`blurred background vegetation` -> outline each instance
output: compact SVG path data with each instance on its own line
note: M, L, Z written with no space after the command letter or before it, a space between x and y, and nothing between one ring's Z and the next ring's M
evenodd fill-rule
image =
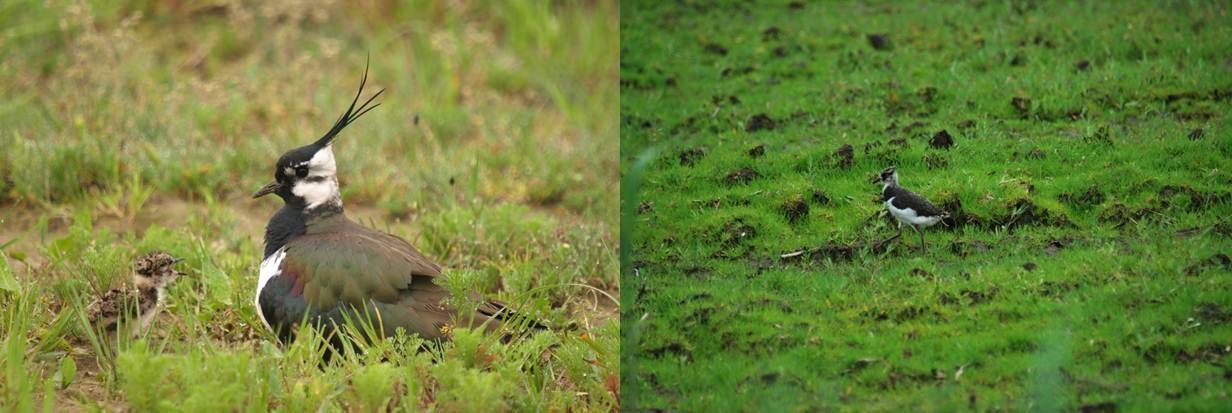
M335 143L344 201L352 218L405 237L473 287L515 303L558 325L573 324L579 329L536 340L559 350L538 355L516 345L496 350L501 368L482 368L415 364L420 356L405 355L423 388L379 386L405 405L448 410L482 407L599 409L614 408L618 367L603 354L617 350L616 304L606 297L617 293L618 6L616 1L271 1L265 2L145 0L103 1L16 1L0 2L0 210L0 302L9 308L2 320L6 352L5 408L25 408L54 389L56 406L133 406L126 386L149 377L117 375L113 362L94 358L87 347L74 342L74 307L124 280L131 257L156 247L187 257L192 276L172 289L172 304L152 347L121 351L119 359L139 364L160 361L210 369L214 359L283 380L249 385L272 386L273 408L289 408L278 389L321 388L307 403L357 409L368 399L343 391L352 375L362 375L360 363L334 371L282 368L250 304L264 223L281 203L247 196L272 176L272 164L283 151L319 138L349 103L370 60L369 91L385 88L380 107L346 130ZM491 398L442 398L435 388L451 381L463 395L481 386ZM82 366L76 387L63 383L65 359ZM194 400L203 394L181 389L154 398ZM164 374L193 374L189 367ZM54 375L60 383L44 389ZM27 381L20 371L37 373ZM493 387L484 380L511 384Z

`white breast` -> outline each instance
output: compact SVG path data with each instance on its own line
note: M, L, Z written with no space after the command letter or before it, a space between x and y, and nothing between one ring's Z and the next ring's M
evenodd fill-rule
M272 331L272 327L268 323L264 315L259 301L261 292L270 279L280 274L281 270L280 268L281 262L286 256L285 246L266 258L260 265L260 273L254 296L254 302L259 318L266 327Z
M140 314L140 321L138 326L134 326L135 330L134 335L136 335L140 332L148 328L148 327L161 310L161 303Z
M139 336L141 332L147 329L162 309L162 306L164 302L164 292L163 288L157 288L157 302L147 310L139 313L139 322L132 326L133 331L132 332L134 337Z

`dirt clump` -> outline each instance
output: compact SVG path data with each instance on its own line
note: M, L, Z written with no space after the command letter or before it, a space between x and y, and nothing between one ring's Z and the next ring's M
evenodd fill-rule
M690 266L684 269L685 275L692 277L692 279L702 280L706 280L710 279L710 275L716 271L711 269L706 266Z
M895 236L879 240L857 241L850 244L845 244L833 242L819 247L796 251L780 255L780 259L785 262L801 262L805 261L820 262L830 261L835 262L844 262L853 260L858 253L881 254L887 251L890 243L899 237Z
M807 217L810 209L808 203L801 197L797 196L786 201L781 205L780 209L790 224L795 224L802 219Z
M1027 97L1013 97L1010 102L1012 106L1021 118L1025 118L1029 116L1031 111L1032 105L1031 99Z
M970 305L977 305L988 301L996 297L998 290L995 286L988 290L982 291L967 289L963 290L958 294L970 300Z
M759 158L765 155L765 144L759 144L748 151L749 156L753 158Z
M703 50L707 53L713 54L721 56L726 56L728 52L727 48L719 44L710 42L712 43L705 43L703 46Z
M673 342L666 345L651 349L648 352L652 358L662 358L667 355L673 355L684 356L688 360L692 360L692 356L691 352L679 343Z
M757 232L755 228L739 219L725 225L717 235L721 243L726 246L738 245L744 241L755 237Z
M1189 276L1195 276L1209 268L1221 268L1224 270L1232 270L1232 259L1226 254L1222 253L1218 253L1206 259L1196 262L1185 268L1184 273Z
M819 205L828 205L831 201L829 196L825 192L818 190L814 190L811 195L811 200Z
M703 326L706 326L710 324L710 319L714 312L714 307L702 307L695 310L689 315L685 317L689 322Z
M733 171L726 175L724 179L729 185L744 184L760 177L758 173L752 169L747 167L743 167Z
M1090 143L1097 143L1110 146L1113 145L1112 134L1107 126L1100 126L1095 132L1083 138L1084 141Z
M1136 208L1132 208L1122 203L1117 202L1105 208L1099 215L1097 219L1103 222L1114 224L1115 226L1119 227L1129 223L1139 221L1149 217L1159 211L1152 207Z
M1064 238L1060 239L1053 239L1044 244L1044 252L1048 255L1054 255L1070 245L1069 244L1073 242L1071 239Z
M1225 203L1232 199L1232 194L1225 192L1205 192L1194 189L1188 186L1166 185L1160 189L1158 193L1161 200L1162 207L1166 208L1170 206L1168 199L1178 195L1182 195L1188 198L1188 204L1187 209L1192 212L1204 210L1208 205Z
M854 147L850 144L845 144L834 152L833 157L835 166L841 169L848 169L854 164Z
M1191 131L1187 136L1192 141L1196 141L1202 139L1204 135L1204 130L1201 128L1196 128Z
M1039 226L1072 227L1073 223L1068 218L1063 215L1055 214L1043 208L1040 208L1028 199L1019 199L1010 205L1008 215L1001 217L995 221L1009 229L1025 226Z
M881 147L883 143L879 140L874 140L876 141L869 142L863 145L863 152L866 156L875 149Z
M756 114L750 117L746 125L746 132L753 132L765 130L774 130L777 126L777 122L766 114Z
M1091 186L1082 195L1075 195L1071 193L1063 193L1057 197L1061 201L1069 204L1081 207L1088 207L1102 204L1106 198L1104 193L1096 186Z
M976 217L968 215L963 208L961 201L956 197L952 197L942 202L939 207L950 215L943 219L941 223L943 227L952 228L968 225L974 225L981 226L983 222L979 222Z
M698 147L700 148L691 148L684 151L679 154L679 163L683 166L693 166L701 159L705 157L706 153L705 149Z
M1059 296L1079 288L1078 282L1070 281L1043 281L1036 290L1040 295L1047 297L1054 297Z
M954 146L954 140L947 130L942 130L933 135L929 142L931 147L939 149L948 149Z
M762 31L762 41L767 42L780 39L782 35L782 30L775 26L771 26Z
M1212 227L1212 231L1215 233L1225 237L1232 237L1232 221L1223 221L1216 224Z
M894 49L894 45L889 35L884 33L876 33L866 35L867 40L873 49L881 51L889 51Z
M718 106L722 106L726 104L731 105L739 105L741 101L738 96L732 95L717 95L712 97L712 104Z
M1216 324L1223 324L1232 321L1232 311L1226 310L1217 304L1207 302L1199 305L1195 310L1199 318L1209 323Z
M737 76L751 74L754 70L754 68L750 66L744 66L735 68L728 67L721 70L720 73L721 78L727 78L731 76Z
M1027 60L1025 56L1021 53L1016 53L1009 62L1010 66L1019 67L1025 65Z
M652 204L648 201L641 201L639 205L637 210L638 214L648 214L653 212L653 208Z
M1089 70L1091 65L1089 60L1084 59L1079 61L1075 64L1075 68L1079 71L1085 71Z

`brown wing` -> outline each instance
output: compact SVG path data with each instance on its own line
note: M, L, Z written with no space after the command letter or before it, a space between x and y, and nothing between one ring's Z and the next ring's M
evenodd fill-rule
M311 227L306 234L292 240L286 244L280 275L290 281L289 295L302 300L307 305L318 309L324 318L332 318L347 307L377 309L376 316L389 334L399 327L431 339L448 337L456 311L443 304L449 293L433 281L440 273L440 268L407 242L398 237L365 228L346 219ZM497 302L484 302L474 317L460 317L461 321L477 326L503 311L504 306ZM485 324L491 329L499 328L499 320Z
M357 304L369 299L390 303L401 300L401 291L409 288L415 277L433 278L440 275L439 267L401 239L357 226L358 230L307 233L287 243L280 275L292 279L291 296L301 296L310 305L320 308L334 307L339 301Z

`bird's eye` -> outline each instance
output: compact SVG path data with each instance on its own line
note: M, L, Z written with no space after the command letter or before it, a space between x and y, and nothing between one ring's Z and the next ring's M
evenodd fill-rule
M295 170L297 177L302 178L306 177L308 173L308 169L307 166L302 165L295 168L297 169Z

